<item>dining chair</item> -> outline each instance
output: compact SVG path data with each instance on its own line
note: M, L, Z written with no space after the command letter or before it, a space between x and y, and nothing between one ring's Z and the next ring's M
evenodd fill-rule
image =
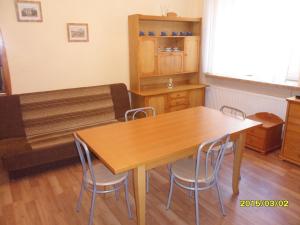
M224 114L234 117L238 119L245 120L246 116L246 113L241 110L230 106L224 105L220 108L220 111Z
M235 118L241 120L245 120L246 118L246 113L241 110L230 106L224 105L220 108L220 111L224 114ZM235 142L231 141L230 141L226 147L226 151L229 153L233 152L235 155L235 151L236 145L235 147Z
M118 191L124 184L125 190L125 197L127 206L128 216L130 218L132 218L132 214L130 206L128 190L128 172L120 174L115 175L111 172L101 163L95 164L92 160L89 149L85 143L75 134L74 135L75 139L75 143L79 154L83 172L81 188L76 208L77 212L79 212L81 205L83 195L83 191L88 191L92 193L91 205L90 209L89 220L89 225L93 225L93 219L95 203L96 194L102 194L106 193L115 192L117 198Z
M129 110L128 109L125 113L125 121L127 122L131 120L135 120L137 116L143 117L147 117L151 115L150 114L155 117L156 116L156 112L155 108L151 107L143 107L141 108L137 108ZM146 173L146 192L149 192L149 179L150 175L148 171Z
M218 177L220 168L224 155L225 148L229 141L230 135L227 134L223 136L216 139L207 141L199 145L196 158L191 158L191 157L177 161L170 166L170 188L167 205L167 209L169 210L174 187L174 183L180 187L194 192L195 204L195 211L196 225L200 225L199 214L198 191L206 190L215 186L217 190L218 194L219 202L222 213L225 217L225 212L223 204L222 194L218 182ZM216 154L216 159L213 165L210 161L211 154ZM217 148L217 146L221 146Z

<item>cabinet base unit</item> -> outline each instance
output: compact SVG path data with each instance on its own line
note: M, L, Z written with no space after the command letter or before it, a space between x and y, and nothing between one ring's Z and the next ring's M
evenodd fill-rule
M139 92L137 91L131 91L132 105L133 108L136 108L150 106L155 108L158 114L180 110L185 109L190 107L203 106L205 99L205 85L185 85L187 86L175 87L171 89L164 88L166 89L159 89Z

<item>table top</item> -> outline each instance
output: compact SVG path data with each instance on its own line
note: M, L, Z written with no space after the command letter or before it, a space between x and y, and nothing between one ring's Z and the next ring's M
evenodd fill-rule
M225 134L236 134L261 125L261 123L247 119L243 121L223 114L219 111L203 107L196 107L169 113L161 114L155 117L150 117L127 122L116 123L87 129L76 132L79 137L87 144L92 152L103 161L108 168L115 174L130 170L139 166L144 165L181 153L186 149L197 146L204 141L221 136Z

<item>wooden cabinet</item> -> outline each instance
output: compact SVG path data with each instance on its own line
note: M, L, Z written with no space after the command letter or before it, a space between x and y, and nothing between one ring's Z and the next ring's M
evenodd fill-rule
M184 72L198 72L199 70L199 58L200 51L199 53L200 45L200 37L186 37L184 43Z
M288 103L287 111L286 116L286 123L284 137L284 143L280 155L282 159L295 163L299 165L300 165L300 100L293 97L287 99Z
M273 150L279 149L281 146L282 127L284 123L282 119L279 117L273 114L265 112L261 112L247 117L249 119L261 122L263 125L260 127L258 127L247 132L246 141L246 147L247 147L262 153L266 153Z
M205 85L200 84L200 76L199 72L200 56L201 18L191 18L141 15L131 15L129 18L129 42L130 64L130 90L132 94L132 103L133 107L152 106L160 113L169 112L197 106L204 105ZM172 32L182 32L189 32L190 36L172 36ZM172 81L173 88L168 90L168 82ZM160 36L161 32L167 32L166 36ZM152 32L153 36L148 36L148 32ZM140 32L146 34L140 36Z

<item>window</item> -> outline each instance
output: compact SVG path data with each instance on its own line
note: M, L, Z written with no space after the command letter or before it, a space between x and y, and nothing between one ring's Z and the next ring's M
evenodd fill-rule
M237 77L246 76L251 76L261 81L273 83L292 81L298 81L300 73L300 15L299 11L300 5L300 0L205 0L204 25L205 29L204 44L204 72L212 74Z

